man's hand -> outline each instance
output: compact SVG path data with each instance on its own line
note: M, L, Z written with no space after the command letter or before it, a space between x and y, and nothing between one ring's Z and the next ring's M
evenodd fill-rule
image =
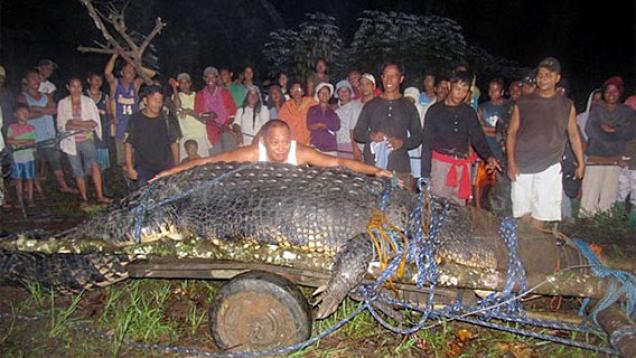
M149 181L148 179L148 183L151 183L163 177L171 175L170 171L169 170L165 170L152 177Z
M386 136L383 132L371 132L370 135L371 140L374 142L380 142L384 140Z
M393 177L393 173L390 171L382 169L379 169L375 174L375 176L380 178L384 177L385 178L389 178L389 179Z
M217 115L216 114L215 112L203 112L205 113L201 113L200 118L204 120L211 120L215 119Z
M517 178L519 174L519 172L515 162L510 162L508 163L507 174L508 176L511 181L516 181Z
M584 163L580 163L575 172L575 176L579 179L581 179L584 177L585 169L585 165Z
M403 147L403 142L402 140L395 137L393 137L389 139L389 149L394 150L398 150Z
M498 160L493 157L490 157L487 159L486 170L490 172L494 170L501 171L502 169Z
M315 123L311 125L310 124L309 129L314 130L324 129L327 128L326 124L322 123Z
M127 174L129 178L129 179L133 180L137 180L138 178L138 173L135 169L131 167L127 167L126 170Z

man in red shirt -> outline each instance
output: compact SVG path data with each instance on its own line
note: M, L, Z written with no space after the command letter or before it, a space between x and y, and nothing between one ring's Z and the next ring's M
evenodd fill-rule
M209 154L211 155L235 149L237 146L237 140L236 135L232 132L231 127L237 109L231 94L227 89L217 85L219 73L217 69L213 67L208 67L204 70L203 77L206 86L196 94L194 107L194 111L201 120L205 121L208 138L212 147Z

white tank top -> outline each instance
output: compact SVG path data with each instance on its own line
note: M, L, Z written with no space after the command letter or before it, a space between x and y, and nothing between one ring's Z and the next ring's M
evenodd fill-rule
M296 153L297 146L295 140L291 140L290 149L288 155L286 163L294 165L298 165ZM258 162L269 162L270 160L268 159L265 145L259 140L258 143Z

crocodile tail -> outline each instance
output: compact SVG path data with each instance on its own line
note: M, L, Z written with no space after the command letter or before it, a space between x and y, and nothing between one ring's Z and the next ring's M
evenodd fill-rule
M90 290L110 285L128 278L127 264L133 260L129 255L82 254L47 254L36 252L12 252L0 254L0 279L4 279L23 283L36 282L40 283L44 288L65 293L75 293L85 290Z

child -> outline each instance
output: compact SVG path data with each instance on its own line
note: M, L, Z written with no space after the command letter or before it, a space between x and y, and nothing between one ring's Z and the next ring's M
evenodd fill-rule
M13 149L13 156L12 177L16 182L16 187L18 202L21 207L24 203L23 198L23 181L26 181L27 201L29 207L33 207L33 180L35 176L34 148L21 148L35 143L36 137L35 129L32 125L28 124L28 120L30 112L28 106L21 103L16 103L14 111L14 115L17 122L10 125L7 133L7 144L11 145Z
M197 141L193 139L190 139L185 141L184 146L187 156L187 157L182 160L181 163L185 163L191 161L195 159L201 158L198 153L198 145Z

